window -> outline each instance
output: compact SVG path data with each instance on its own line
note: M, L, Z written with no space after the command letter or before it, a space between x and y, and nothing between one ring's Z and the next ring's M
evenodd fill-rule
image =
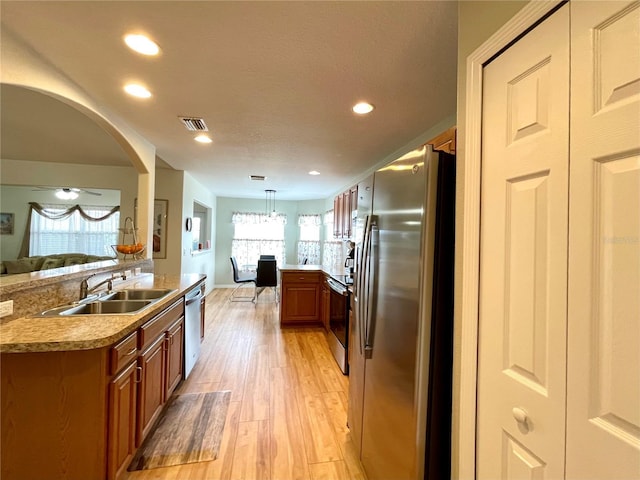
M334 238L333 228L334 220L334 211L330 210L325 213L324 217L325 233L323 245L322 260L322 264L324 268L330 271L338 271L342 267L344 262L342 253L344 249L343 242Z
M279 214L274 217L265 214L253 213L237 213L233 213L232 222L234 226L234 237L232 241L232 250L231 255L236 258L240 270L248 270L256 267L259 256L264 254L275 255L278 265L285 264L285 248L284 235L286 220L286 215Z
M320 214L313 214L311 215L299 215L298 219L299 231L298 251L297 254L299 264L307 263L309 264L318 265L321 263L320 252L320 229L322 221Z
M116 255L111 246L118 243L118 230L120 213L109 206L75 206L70 208L66 205L47 205L38 210L32 208L29 243L29 254L33 256L63 253L82 253L90 255L107 256Z

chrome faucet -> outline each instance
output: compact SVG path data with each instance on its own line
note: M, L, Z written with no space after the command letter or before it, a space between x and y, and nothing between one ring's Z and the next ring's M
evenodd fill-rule
M99 287L106 283L107 283L107 292L111 291L113 287L113 280L120 278L125 281L127 277L125 273L123 272L117 274L113 274L108 278L90 288L88 286L88 280L98 274L93 274L87 277L81 281L80 288L80 292L79 299L83 300L87 298L88 294L94 291Z

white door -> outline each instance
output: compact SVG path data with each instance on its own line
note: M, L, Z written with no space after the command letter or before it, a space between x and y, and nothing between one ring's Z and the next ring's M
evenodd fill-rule
M568 206L569 42L569 6L564 6L484 68L481 206L481 237L477 415L477 479L558 479L564 476L566 367L566 325Z
M571 53L572 63L571 108L569 270L568 323L567 452L567 479L640 479L640 2L571 2Z

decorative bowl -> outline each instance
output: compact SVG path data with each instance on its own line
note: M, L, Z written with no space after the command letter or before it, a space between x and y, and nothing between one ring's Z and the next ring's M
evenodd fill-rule
M125 254L136 254L142 252L146 246L140 243L136 244L122 244L114 245L113 247L118 253Z

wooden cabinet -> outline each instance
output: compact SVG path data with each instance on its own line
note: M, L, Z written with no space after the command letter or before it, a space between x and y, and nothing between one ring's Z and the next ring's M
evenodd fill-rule
M183 377L184 371L184 342L185 328L184 319L182 318L173 325L172 325L166 333L166 350L167 354L166 365L166 398L169 398Z
M321 311L322 323L326 331L329 331L330 325L330 288L327 282L327 276L325 275L322 282L321 293Z
M333 230L333 234L335 238L341 238L343 225L342 219L343 211L343 202L344 200L342 195L339 195L334 198L334 209Z
M304 271L296 272L293 271L289 272L282 272L281 277L281 297L280 320L282 324L293 323L316 323L321 321L320 314L320 295L323 276L320 271L314 272Z
M109 415L107 464L108 472L107 479L117 478L126 469L132 458L136 448L137 388L141 368L137 365L137 330L110 349L110 373L117 376L108 384L108 409Z
M342 237L346 238L350 237L351 233L351 200L349 191L345 191L342 195L343 199L343 209L341 217L342 227Z
M138 394L138 411L136 437L136 446L140 446L156 420L160 414L165 401L165 394L166 390L165 379L164 338L160 336L156 341L141 354L138 361L138 366L141 368L140 373L140 382Z
M136 450L136 425L137 379L140 370L136 360L132 360L115 379L109 383L109 399L108 407L109 415L107 464L108 468L107 479L116 478L124 472L130 463Z
M349 194L349 200L350 198L349 204L350 206L348 218L348 233L347 237L350 238L356 233L353 230L355 217L357 213L358 189L357 184L350 189Z
M338 195L334 199L334 219L333 234L335 238L351 238L353 233L352 228L353 222L352 220L357 208L357 184L348 190Z
M456 155L456 127L453 127L435 137L427 142L429 144L433 146L433 150L437 150Z
M180 381L184 367L184 356L183 352L184 336L184 299L180 300L142 326L139 331L139 339L141 354L137 362L140 369L140 382L138 390L138 409L136 435L136 446L140 446L143 441L159 416L170 394ZM173 337L173 348L168 344Z

